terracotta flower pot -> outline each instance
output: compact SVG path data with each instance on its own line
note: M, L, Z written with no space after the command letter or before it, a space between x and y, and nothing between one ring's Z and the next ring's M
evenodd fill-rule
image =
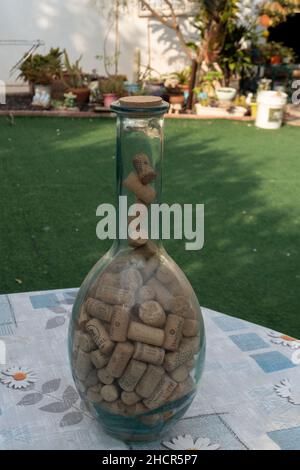
M184 99L184 95L170 95L169 98L169 103L172 104L179 104L183 106L185 101Z
M271 57L270 60L271 65L280 65L282 62L282 57L279 55L275 55Z
M78 104L83 104L87 102L88 102L90 94L90 89L86 87L81 87L83 88L71 88L67 91L74 93L72 94L76 95L76 100Z
M118 99L118 96L114 93L104 93L103 95L104 107L106 108L110 108L111 104Z

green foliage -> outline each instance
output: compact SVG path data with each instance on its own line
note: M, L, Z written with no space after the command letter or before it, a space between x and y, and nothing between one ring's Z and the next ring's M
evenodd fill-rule
M65 68L64 78L65 84L70 88L81 88L85 86L83 72L80 63L82 59L82 55L72 64L70 60L67 52L65 48L63 52L64 56L64 70Z
M51 82L61 74L62 69L62 65L61 61L62 53L59 48L51 48L48 54L44 55L40 54L31 54L26 58L26 54L22 63L19 68L20 72L19 78L21 78L28 82L36 84L47 85L51 84Z
M104 94L108 94L113 93L117 95L118 96L122 96L124 93L124 81L126 81L126 76L120 75L116 75L114 76L112 75L110 76L99 80L99 85L100 91Z
M249 48L242 47L242 42L248 41L252 45L254 41L254 37L251 31L248 31L246 27L232 22L228 25L225 43L220 54L219 63L224 72L226 80L224 80L228 83L232 75L239 75L242 71L246 71L252 66L252 62Z
M174 75L175 76L176 76L178 80L180 85L188 85L190 79L191 71L191 67L187 67L179 71L175 72Z
M291 14L298 13L300 8L300 0L277 0L275 1L265 0L262 4L260 8L260 15L267 15L270 17L272 26L278 25L282 22L286 21L287 17Z
M274 56L279 56L287 62L291 63L295 61L295 53L293 49L286 46L282 43L273 41L271 41L265 44L264 44L259 47L260 52L265 62L267 62Z

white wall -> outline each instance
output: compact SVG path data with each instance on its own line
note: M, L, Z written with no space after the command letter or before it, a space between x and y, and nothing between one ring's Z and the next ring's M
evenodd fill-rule
M39 48L40 53L46 52L49 48L58 46L67 49L72 60L83 54L82 65L85 71L89 72L96 68L99 73L104 74L103 64L94 57L103 54L103 42L108 30L112 30L108 40L108 50L111 55L114 49L114 30L109 25L107 17L96 9L91 0L1 0L0 13L0 40L29 40L40 39L45 42L45 46ZM137 8L127 13L123 13L120 21L121 49L119 72L127 75L131 80L132 72L134 51L137 46L141 49L143 65L147 63L147 52L148 48L147 33L148 18L138 18ZM185 55L179 52L176 40L172 42L173 32L167 30L154 20L150 18L151 30L151 65L161 73L180 69L185 62ZM9 71L27 50L29 46L9 46L0 44L0 79L11 85L16 82L17 74L9 79Z

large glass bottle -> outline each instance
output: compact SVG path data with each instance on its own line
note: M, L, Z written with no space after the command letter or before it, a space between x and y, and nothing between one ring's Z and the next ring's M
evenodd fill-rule
M69 353L74 380L81 397L93 412L107 433L126 441L155 440L183 415L193 400L203 367L205 352L205 335L201 309L191 286L183 273L163 248L159 226L151 240L151 232L154 222L151 218L151 205L160 203L162 183L163 117L169 105L157 97L128 97L115 102L111 107L117 114L117 237L108 253L97 262L82 284L74 305L69 332ZM125 212L124 200L128 208L133 204L139 204L140 224L133 230L134 216ZM144 220L148 221L148 233L142 230Z

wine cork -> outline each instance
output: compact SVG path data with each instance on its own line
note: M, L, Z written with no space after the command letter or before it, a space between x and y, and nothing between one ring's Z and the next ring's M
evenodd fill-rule
M83 351L88 352L89 352L96 349L97 347L95 343L89 334L81 332L79 336L78 343L79 341L79 346Z
M184 296L177 296L172 298L171 302L170 307L171 312L179 316L190 319L196 319L197 316L196 313L190 304L188 298Z
M90 319L88 314L86 310L84 305L82 305L80 310L77 322L79 327L82 329L85 329L85 326L86 324L89 320Z
M129 266L129 267L121 272L117 273L105 272L101 277L100 282L101 280L101 285L105 285L106 287L110 287L126 289L131 290L136 290L143 285L143 279L138 269Z
M185 363L185 365L189 370L191 370L195 367L196 363L196 360L194 359L192 359L188 361Z
M190 393L194 390L196 385L193 379L189 376L188 377L184 382L179 383L177 387L173 393L170 398L170 402L181 398Z
M120 273L114 273L107 271L105 271L102 275L99 280L99 283L102 285L114 287L120 287Z
M135 219L137 217L132 216L128 217L128 241L129 245L133 247L138 248L145 245L147 243L148 239L148 234L145 230L144 232L140 227L136 227L133 231L130 225L131 221ZM134 234L135 230L137 230L138 237Z
M112 317L110 328L110 337L112 341L121 342L125 342L127 338L127 333L129 322L130 317L129 313L130 309L126 307L120 306L115 306L114 313Z
M154 255L158 253L159 249L157 244L151 240L148 240L146 244L141 247L136 249L136 252L143 255L147 260L153 256Z
M165 329L165 339L163 347L168 350L172 351L176 351L182 338L182 331L184 322L183 318L173 314L169 314L167 318Z
M116 400L112 402L110 402L106 401L102 402L101 407L105 409L107 411L113 414L124 416L126 416L126 405L119 399Z
M177 382L182 382L186 380L189 375L189 369L184 365L181 366L171 372L170 373L171 378L175 380Z
M98 378L102 384L109 385L113 383L114 379L107 370L107 369L108 368L98 369L97 374Z
M170 308L173 296L170 293L157 279L152 277L147 283L147 286L149 286L154 290L155 294L155 298L161 305L164 309L166 311L170 310Z
M118 343L108 363L106 370L112 377L117 378L121 377L129 361L133 354L134 348L132 344L128 342Z
M141 416L139 419L141 422L149 426L155 426L162 417L163 416L159 413L158 413L151 415Z
M163 364L164 359L165 355L165 350L162 348L160 348L146 344L138 342L135 343L135 348L133 358L147 363L155 365L159 365Z
M92 369L87 376L85 380L85 383L86 387L91 387L96 385L100 382L99 381L97 374L97 370L96 369Z
M137 269L143 269L146 263L146 261L144 257L141 253L137 253L135 249L129 256L131 266L135 267Z
M111 341L107 332L101 323L98 319L95 318L91 320L86 324L86 329L91 336L101 352L105 354L111 352L114 347L114 343Z
M183 288L183 286L179 281L177 278L167 285L169 292L174 296L184 296L186 293Z
M77 389L81 394L86 393L87 388L85 384L82 381L78 380L75 376L74 380Z
M97 298L109 304L115 305L119 304L120 305L124 304L126 306L130 307L134 305L135 301L135 297L134 293L127 290L116 287L113 287L100 284L97 289L97 293L96 294Z
M102 395L101 394L102 385L101 384L97 384L99 385L92 386L88 388L87 393L87 399L92 402L95 403L101 403L103 399Z
M177 351L168 353L166 353L164 362L164 366L167 371L172 371L174 370L186 362L192 359L195 353L195 348L193 344L185 343L184 344L183 339Z
M79 348L80 342L80 337L82 333L82 331L80 330L76 330L74 331L73 340L73 351L75 351Z
M163 376L165 372L162 367L152 365L148 365L147 369L137 386L136 389L137 394L144 398L149 398L153 393Z
M113 402L118 399L119 395L119 393L117 387L114 385L104 385L101 390L101 394L103 399L107 402Z
M133 164L140 180L144 185L148 184L153 181L156 177L156 174L152 167L150 163L150 161L147 155L143 153L138 153L133 159Z
M169 284L173 282L176 278L173 272L172 272L170 268L163 264L161 264L157 270L156 274L156 278L162 283L165 284Z
M90 357L92 362L97 369L101 369L108 364L109 360L109 357L105 355L99 350L96 350L91 352Z
M139 317L145 324L156 327L163 327L166 321L166 315L160 304L155 301L147 301L149 302L144 302L139 308Z
M135 267L130 267L130 268L124 271L120 274L121 282L121 287L125 289L134 290L136 290L141 288L143 284L143 279L141 274L138 269L134 268Z
M164 375L156 388L151 396L143 401L147 408L152 409L158 408L167 402L169 397L170 397L178 385L177 382L172 379L167 375Z
M142 275L145 282L148 281L155 272L157 269L159 265L159 258L156 256L152 256L147 262L142 270Z
M112 317L113 312L113 308L112 306L98 300L91 298L90 298L85 302L86 310L90 316L106 322L110 322Z
M125 405L131 406L134 405L140 401L141 401L141 398L137 393L133 392L129 392L123 391L121 394L121 399Z
M92 284L87 292L86 297L87 298L92 297L90 298L95 298L96 291L97 287L97 283L98 279L96 279L96 281Z
M155 293L153 289L149 286L144 286L140 288L137 294L137 303L140 304L154 299L155 295Z
M185 319L184 321L182 333L183 333L183 336L188 337L192 337L197 336L198 332L199 334L200 323L196 320L189 319Z
M145 405L141 402L139 402L135 404L135 415L139 415L149 411Z
M124 373L120 379L119 380L119 384L122 389L128 392L132 392L143 375L147 368L147 366L145 363L135 360L136 359L131 359Z
M136 322L132 321L129 326L128 331L128 338L134 341L138 341L144 343L156 346L162 346L164 341L164 337L165 335L164 330L156 328Z
M75 367L75 373L79 380L85 380L92 368L92 362L91 364L90 354L80 349L79 348Z
M139 199L143 202L147 204L149 204L153 202L156 196L156 192L153 187L152 187L148 185L144 185L141 183L137 174L133 172L131 172L123 182L123 186L130 191L134 193L137 197Z
M128 268L129 268L130 264L128 257L124 258L122 257L118 257L110 264L105 272L115 273L119 273Z
M196 337L183 338L181 342L181 345L185 347L187 347L193 350L194 355L199 353L200 345L200 337L198 336L194 336Z

